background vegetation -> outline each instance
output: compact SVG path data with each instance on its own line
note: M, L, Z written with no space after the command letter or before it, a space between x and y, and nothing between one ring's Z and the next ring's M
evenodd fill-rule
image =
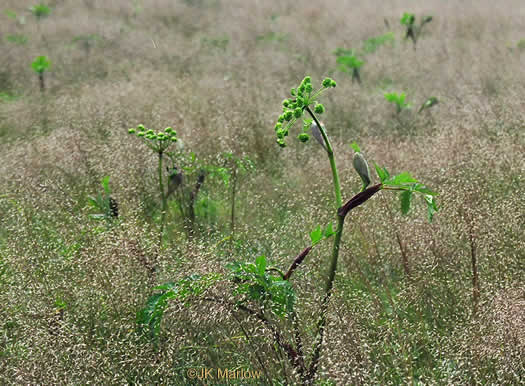
M267 369L273 383L297 383L297 377L275 350L264 327L254 320L239 321L237 312L225 306L195 301L185 306L174 301L168 308L156 342L143 337L136 318L156 286L195 273L223 272L226 262L253 260L262 254L283 270L308 243L309 231L333 218L331 176L321 145L291 141L284 151L276 145L273 127L289 88L308 74L317 80L331 75L338 85L324 100L328 108L323 120L337 155L343 191L350 197L362 186L352 167L351 142L357 141L369 159L396 171L407 170L438 193L439 210L432 224L425 223L422 204L409 216L400 216L396 197L379 194L352 213L347 220L318 379L322 384L517 384L525 380L525 49L525 9L520 1L495 2L391 1L299 3L294 1L188 0L49 1L49 13L31 11L32 1L3 0L0 18L0 313L0 379L11 384L149 383L187 384L186 369L204 367ZM169 198L164 243L159 247L160 208L157 157L127 131L141 123L157 131L172 126L180 141L174 147L200 161L189 160L188 179L194 184L202 167L209 171L197 197L192 232L176 200ZM328 243L311 252L308 265L296 271L303 329L315 319L329 247ZM230 239L232 184L213 171L225 166L224 151L252 161L253 167L236 182L235 235ZM95 219L90 197L105 193L100 181L108 175L111 195L119 204L119 219ZM404 12L433 16L414 43L405 40L405 29L399 21ZM334 53L339 48L362 53L364 64L359 64L359 82L352 82L352 70L342 71ZM396 111L383 94L403 92L414 107ZM48 57L44 85L30 64L39 56ZM417 114L417 108L433 95L440 103ZM479 292L474 287L472 261L477 261ZM240 326L251 333L253 341L244 340ZM220 285L212 290L221 297L227 289ZM371 39L382 46L370 50Z

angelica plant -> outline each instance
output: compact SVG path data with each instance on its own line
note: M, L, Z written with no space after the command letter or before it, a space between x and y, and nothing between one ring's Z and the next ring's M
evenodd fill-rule
M148 331L155 340L160 331L160 324L169 299L188 301L188 296L198 296L207 301L219 303L240 311L262 323L277 347L285 354L302 384L312 384L317 376L331 299L338 267L338 259L345 221L350 211L363 204L382 190L400 192L401 211L407 214L415 194L421 194L428 208L428 215L430 222L437 209L434 193L406 172L391 176L386 168L374 165L380 182L371 186L372 179L367 161L357 144L351 145L355 152L354 167L363 182L360 192L344 203L334 151L326 130L317 117L326 111L319 99L324 92L336 86L336 82L329 78L324 79L322 86L316 89L312 85L311 79L308 75L296 88L291 89L291 96L282 102L282 111L274 127L279 147L286 147L290 132L296 122L302 119L303 125L297 137L303 143L308 142L311 134L322 144L330 165L334 194L334 205L335 229L332 222L324 226L318 225L310 234L310 243L292 260L287 269L269 265L269 259L265 256L258 256L254 262L236 262L227 265L228 274L190 275L179 281L155 288L157 292L149 298L145 308L138 315L139 326L144 331ZM320 310L317 322L308 329L315 334L311 353L308 357L303 349L304 337L299 328L297 310L295 306L297 296L292 281L294 272L304 264L309 253L319 244L332 241L331 255L325 262L326 275L319 306ZM229 280L233 297L218 299L207 294L208 290L215 282ZM282 325L291 326L292 334L282 332ZM243 328L243 333L250 341L251 335Z
M45 4L42 3L29 7L30 12L35 16L35 18L39 21L48 16L51 12L51 11L50 7Z
M420 34L424 25L432 21L434 17L428 16L423 17L419 26L416 26L415 21L415 15L411 13L404 13L399 22L406 28L405 39L412 39L414 49L416 48L416 44Z
M396 113L399 114L404 110L408 109L412 106L411 105L410 103L406 101L406 94L404 93L399 93L392 92L388 93L384 93L384 98L389 102L395 104L396 108Z
M172 128L168 127L163 131L155 132L151 129L147 129L144 125L140 124L135 128L130 128L128 131L129 134L136 135L152 151L157 154L158 160L158 165L157 169L158 173L159 192L161 203L161 215L159 235L159 252L161 250L165 225L165 221L167 209L167 192L165 191L163 177L163 163L165 154L172 144L178 140L176 131Z
M364 63L364 60L358 58L356 54L351 50L339 49L335 51L335 55L337 56L336 61L338 65L338 69L343 72L351 74L352 78L352 82L357 81L357 83L361 84L361 80L360 71Z
M45 56L37 56L39 57L35 58L31 65L33 69L37 74L39 79L40 89L41 93L45 91L45 80L44 75L45 71L49 68L51 63L50 63L49 59Z

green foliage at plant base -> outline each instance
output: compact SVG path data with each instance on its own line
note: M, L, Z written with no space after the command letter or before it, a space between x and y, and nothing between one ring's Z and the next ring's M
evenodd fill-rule
M267 269L267 260L265 256L260 256L256 258L255 263L232 263L226 266L230 271L230 280L233 286L233 294L238 296L237 305L241 305L249 301L254 301L259 304L262 309L269 309L276 315L283 317L292 313L295 300L295 294L289 281L284 279L280 272Z
M210 274L204 275L192 274L176 282L169 283L156 287L155 290L159 292L149 297L145 307L137 313L137 322L141 331L149 333L150 337L155 338L159 335L161 321L169 300L177 300L184 302L188 297L201 295L210 287L223 277L219 274Z

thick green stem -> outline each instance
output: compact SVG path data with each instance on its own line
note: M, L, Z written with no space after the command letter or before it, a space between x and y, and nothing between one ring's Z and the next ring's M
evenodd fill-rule
M165 219L167 208L167 198L164 189L162 176L163 172L162 173L163 155L163 150L158 152L159 159L158 166L159 188L161 199L162 205L161 220L159 238L159 253L161 251L165 223Z
M327 154L329 159L332 172L332 175L337 208L342 207L342 198L340 184L334 155L332 146L323 127L317 118L308 106L305 109L311 116L318 127L321 133L323 139L325 143L326 147Z
M324 330L326 323L326 318L329 302L331 295L337 269L338 258L345 217L341 215L337 214L337 227L333 245L330 266L325 284L325 293L321 305L321 311L317 325L318 331L311 363L307 377L310 382L315 375L317 371L324 334ZM324 129L309 107L306 107L307 112L312 116L320 131L326 146L327 154L329 159L332 172L333 182L337 208L342 207L342 198L340 184L333 149Z

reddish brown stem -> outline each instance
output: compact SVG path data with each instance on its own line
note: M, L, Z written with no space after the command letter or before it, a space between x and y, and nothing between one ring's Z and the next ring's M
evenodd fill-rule
M344 218L352 209L362 204L368 200L382 188L382 184L377 184L361 192L356 195L340 208L338 210L338 215Z
M284 280L288 280L294 271L303 261L312 249L312 246L308 246L310 247L305 248L294 260L287 272L283 277Z

